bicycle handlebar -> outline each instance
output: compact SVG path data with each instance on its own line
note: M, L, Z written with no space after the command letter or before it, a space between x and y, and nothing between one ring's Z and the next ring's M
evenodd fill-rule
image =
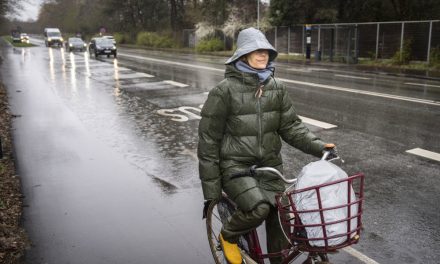
M235 173L231 175L231 179L248 176L253 177L257 176L257 171L266 171L271 172L278 176L284 183L288 184L292 184L296 183L297 179L296 178L292 179L287 179L281 172L274 168L270 167L263 167L257 168L257 165L254 165L249 168L249 170L236 173ZM336 155L336 157L329 159L331 160L340 159L340 157L338 156L330 150L325 150L321 159L322 160L326 160L329 158L330 154Z

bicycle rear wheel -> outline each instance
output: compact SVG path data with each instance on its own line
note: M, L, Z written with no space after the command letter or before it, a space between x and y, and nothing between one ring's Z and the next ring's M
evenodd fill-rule
M221 229L223 225L235 210L235 207L231 201L226 197L222 197L217 203L211 203L207 213L206 224L208 240L212 254L216 264L228 264L226 259L221 248L219 240L219 236ZM249 248L248 243L244 237L240 237L239 241L238 246L248 254L249 254Z

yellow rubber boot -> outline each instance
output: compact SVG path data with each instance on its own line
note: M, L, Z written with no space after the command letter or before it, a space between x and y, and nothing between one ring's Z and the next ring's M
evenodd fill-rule
M230 264L241 264L242 262L242 257L238 245L234 243L231 243L223 239L222 234L220 234L219 237L220 243L223 250L225 256L227 260Z

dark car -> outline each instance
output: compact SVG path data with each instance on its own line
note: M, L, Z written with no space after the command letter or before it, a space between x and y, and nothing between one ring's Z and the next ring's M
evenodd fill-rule
M73 51L77 50L81 51L85 51L87 46L81 38L75 37L70 37L65 44L65 46L66 50L70 52Z
M117 55L117 49L112 40L111 39L103 38L93 38L89 44L89 47L88 47L90 55L94 54L95 58L96 58L100 55L107 55L107 57L110 57L110 55L113 55L116 59Z
M15 42L21 42L21 40L20 31L16 30L12 30L11 33L12 41Z

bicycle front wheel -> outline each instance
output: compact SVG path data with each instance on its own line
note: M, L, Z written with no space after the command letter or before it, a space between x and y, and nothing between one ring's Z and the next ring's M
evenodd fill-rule
M219 239L220 232L223 225L232 214L235 210L235 207L230 200L226 197L222 197L221 201L211 203L208 209L206 221L206 224L208 240L212 254L216 264L228 264L221 247ZM238 244L241 249L248 253L249 249L248 243L244 237L240 237L239 243Z

